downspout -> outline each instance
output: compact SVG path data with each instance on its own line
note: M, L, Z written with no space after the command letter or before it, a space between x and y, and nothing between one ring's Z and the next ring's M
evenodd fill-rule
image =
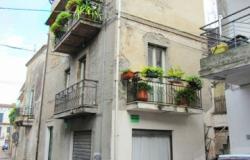
M119 103L119 68L120 58L119 60L120 52L120 37L121 17L121 0L117 0L117 32L116 49L116 68L115 85L115 105L114 126L115 124L114 133L114 160L118 160L118 126L117 118Z
M45 63L43 76L42 91L41 101L39 116L38 128L37 137L36 153L36 157L35 160L38 160L39 145L40 141L40 131L41 125L42 113L43 103L44 95L45 81L47 68L48 56L49 49L50 39L50 34L48 34L47 51L46 49Z

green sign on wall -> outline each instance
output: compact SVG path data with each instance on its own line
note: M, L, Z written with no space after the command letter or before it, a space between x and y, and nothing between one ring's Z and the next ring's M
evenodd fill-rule
M140 116L138 115L130 115L131 124L132 123L139 123L140 119Z

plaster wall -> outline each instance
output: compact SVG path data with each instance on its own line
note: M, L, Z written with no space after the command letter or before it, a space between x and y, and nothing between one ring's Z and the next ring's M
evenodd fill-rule
M199 28L204 25L204 21L203 2L202 0L192 0L188 1L188 3L193 5L185 5L183 0L153 0L155 1L149 0L122 0L122 12L137 16L144 19L152 21L156 23L161 24L187 32L199 35L200 31Z
M226 101L228 113L228 118L230 137L230 144L231 150L230 150L232 154L250 154L250 132L249 123L250 119L249 115L250 111L250 106L249 108L250 100L249 98L250 94L250 89L249 85L244 87L236 88L227 88L226 91Z

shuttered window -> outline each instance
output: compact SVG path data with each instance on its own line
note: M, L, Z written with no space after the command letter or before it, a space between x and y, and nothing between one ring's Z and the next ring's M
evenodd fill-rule
M133 130L132 149L132 160L170 160L172 159L171 142L171 131L160 131L142 130Z
M76 131L75 133L74 131L73 142L73 156L72 160L90 160L91 158L91 132L89 131Z

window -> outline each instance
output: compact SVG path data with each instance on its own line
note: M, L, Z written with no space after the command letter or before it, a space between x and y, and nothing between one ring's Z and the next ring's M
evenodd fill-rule
M91 131L75 131L73 137L73 147L72 160L91 160Z
M53 127L50 127L48 128L49 132L49 143L48 156L48 160L52 160L52 152L53 138Z
M68 70L65 70L65 86L66 88L69 87L70 77L70 69L66 69Z
M172 158L172 148L171 131L163 131L145 130L133 130L132 145L132 160L171 160Z
M165 70L166 62L166 48L162 47L161 47L154 45L149 44L148 47L148 66L156 66L160 67L164 70Z
M165 71L166 63L166 48L157 46L158 45L153 45L149 44L148 47L148 66L156 66L162 68L164 72ZM151 85L153 90L149 95L149 101L154 102L159 102L163 103L166 102L166 96L163 95L167 95L163 92L166 92L166 85L153 82L148 84Z
M86 75L86 56L85 56L79 60L79 66L78 79L81 80L85 79Z
M0 123L4 122L3 121L3 113L0 113Z
M28 115L31 115L32 113L33 104L34 94L34 90L33 88L30 92L29 99L29 104L27 112Z
M7 133L10 133L11 131L11 127L7 127Z

